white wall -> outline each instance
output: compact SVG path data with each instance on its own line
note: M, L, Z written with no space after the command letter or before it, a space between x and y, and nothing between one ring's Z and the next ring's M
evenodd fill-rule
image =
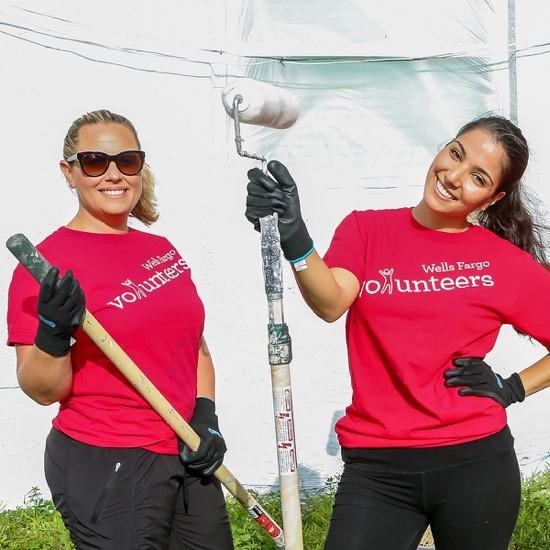
M227 74L251 74L290 86L300 99L303 114L294 128L280 132L243 126L244 147L287 162L299 182L305 215L318 249L324 251L339 220L353 208L390 207L416 203L419 198L425 170L435 150L468 118L491 108L505 113L508 106L508 74L499 63L494 71L477 73L470 57L448 61L327 64L259 63L247 70L245 58L206 51L199 48L252 52L287 47L296 30L281 26L283 14L265 9L273 4L258 2L132 2L130 11L104 0L87 4L59 1L23 0L15 4L0 3L1 168L5 207L0 223L0 238L22 231L35 243L69 220L77 206L57 168L66 129L75 118L89 110L105 107L128 116L135 124L157 178L161 220L150 230L169 236L189 262L207 310L206 336L217 366L218 409L228 446L227 464L245 485L262 487L275 483L277 475L269 371L266 353L267 314L260 265L258 236L243 217L247 170L255 164L235 155L232 125L221 106L220 95ZM305 486L316 487L342 467L332 426L350 400L342 322L327 326L315 318L300 300L289 270L285 268L285 312L293 340L292 370L298 450ZM42 470L43 443L56 407L41 408L16 389L14 350L0 347L0 502L15 507L35 484L47 492ZM538 55L518 60L519 118L534 151L528 182L548 207L550 203L548 141L545 121L550 119L547 91L550 56ZM531 472L549 450L548 391L508 410L524 472ZM541 356L543 350L506 329L489 359L500 372L509 373ZM518 18L518 40L527 45L548 41L550 6L532 0L523 2ZM506 58L503 1L484 11L480 32L489 30L490 58L498 62ZM342 1L331 4L342 15L362 15L381 52L388 11L380 8L378 20L365 12L360 2ZM15 262L6 250L0 249L0 311L5 312L7 289ZM361 26L355 22L349 37L340 32L336 54L367 49L368 35L358 46ZM428 51L425 31L413 33L424 38L419 44L402 39L395 28L390 35L392 52L408 48ZM314 51L315 33L304 18L302 37L292 46L297 55L300 44ZM306 3L293 2L293 16L299 19ZM318 47L328 52L326 34L320 34ZM5 325L0 325L0 340L6 340Z

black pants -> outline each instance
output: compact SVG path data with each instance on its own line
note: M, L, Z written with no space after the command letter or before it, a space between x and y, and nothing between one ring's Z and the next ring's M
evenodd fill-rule
M136 448L124 449L95 447L73 440L53 428L47 439L45 457L45 473L55 506L60 512L77 550L233 550L233 543L223 495L219 482L214 478L205 479L187 474L178 456L159 454Z
M512 535L519 508L521 487L519 469L510 433L507 428L494 436L474 442L454 446L424 449L343 449L344 469L337 491L325 550L416 550L423 534L429 523L433 534L437 550L506 550Z

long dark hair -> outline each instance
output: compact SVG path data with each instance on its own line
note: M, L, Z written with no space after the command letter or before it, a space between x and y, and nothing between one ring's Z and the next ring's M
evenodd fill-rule
M529 148L527 142L520 129L504 116L490 115L478 118L464 125L457 133L457 138L470 130L478 128L483 130L492 136L494 140L502 146L508 158L508 162L504 169L503 180L497 191L505 191L505 196L478 215L478 223L501 237L506 239L527 252L538 262L550 268L546 248L546 241L548 237L549 227L539 222L540 202L527 193L521 181L529 160Z

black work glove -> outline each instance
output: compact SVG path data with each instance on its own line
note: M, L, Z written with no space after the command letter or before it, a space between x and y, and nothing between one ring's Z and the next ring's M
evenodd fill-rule
M35 339L36 346L45 352L53 356L64 356L68 354L70 349L70 339L81 324L85 311L85 298L78 282L74 277L72 272L68 270L58 285L59 269L53 266L47 273L40 286L37 308L39 323Z
M444 374L446 387L466 386L458 390L460 396L478 396L491 398L503 407L507 407L511 404L525 399L525 391L520 376L514 372L509 378L504 379L493 371L480 357L463 357L454 359L453 363L457 368L447 370Z
M313 247L313 243L302 218L297 187L292 177L285 166L276 160L268 162L267 168L272 177L266 174L256 167L248 172L249 182L247 188L247 196L245 216L254 226L255 230L260 231L259 219L277 211L281 247L286 259L292 262L298 261L309 254Z
M196 399L194 412L191 420L190 425L200 438L200 444L197 451L193 451L180 440L179 442L180 456L181 459L189 471L195 472L203 476L211 476L221 465L227 448L218 426L218 419L215 413L215 404L212 400L202 397Z

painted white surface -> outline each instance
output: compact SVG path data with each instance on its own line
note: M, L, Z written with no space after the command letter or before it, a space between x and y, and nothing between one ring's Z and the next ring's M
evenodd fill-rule
M63 138L70 123L83 112L105 107L128 116L135 124L157 179L161 218L151 231L169 236L193 268L193 276L207 310L206 336L217 367L218 408L229 451L225 462L246 486L273 485L277 475L266 337L267 313L260 266L258 236L243 217L247 170L255 164L235 155L232 123L226 117L220 98L225 73L242 74L244 59L197 49L251 48L246 34L239 31L243 13L262 8L262 2L241 2L249 10L226 9L226 1L186 2L133 2L131 11L104 1L84 4L57 0L46 3L30 0L9 4L0 1L1 165L4 212L0 220L0 240L22 231L35 243L71 218L77 204L57 169ZM281 82L291 82L304 107L299 123L283 133L243 126L246 148L286 161L299 183L304 211L318 250L325 251L337 222L352 209L412 205L419 199L425 170L436 148L464 121L490 107L505 112L508 104L507 71L492 72L486 82L431 72L408 74L406 65L387 81L370 66L338 66L340 81L324 66L318 68L274 64L255 67L258 73ZM342 320L329 326L316 319L301 301L288 268L285 272L285 312L293 340L292 372L298 452L305 486L318 487L326 477L340 472L341 464L332 426L350 400ZM11 508L36 484L47 494L42 465L43 443L56 407L41 408L16 389L14 350L0 346L0 501ZM518 69L520 123L534 151L527 182L550 208L548 139L550 55L521 58ZM524 472L531 472L550 451L549 392L543 392L508 410ZM510 373L542 356L543 350L505 329L489 360L502 374ZM518 41L526 45L548 41L550 5L522 0L518 21ZM0 250L0 312L5 316L7 289L15 262L3 246ZM500 22L504 2L492 2ZM491 54L497 59L505 58L505 45ZM342 11L362 3L340 1ZM310 48L314 33L303 23ZM6 328L1 323L0 340L6 341Z

